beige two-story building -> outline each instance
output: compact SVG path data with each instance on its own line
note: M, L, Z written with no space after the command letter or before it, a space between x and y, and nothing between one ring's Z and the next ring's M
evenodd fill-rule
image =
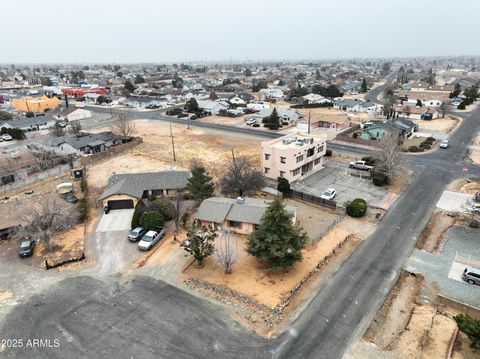
M323 158L326 152L326 145L327 135L318 135L298 133L291 135L287 135L273 140L262 142L262 168L264 176L272 179L285 178L290 182L297 180L308 173L313 173L323 168Z

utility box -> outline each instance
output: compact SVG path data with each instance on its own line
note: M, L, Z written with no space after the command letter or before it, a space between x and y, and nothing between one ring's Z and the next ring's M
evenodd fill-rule
M72 169L71 171L71 175L74 180L82 180L84 177L84 169L82 168L78 168L76 169Z

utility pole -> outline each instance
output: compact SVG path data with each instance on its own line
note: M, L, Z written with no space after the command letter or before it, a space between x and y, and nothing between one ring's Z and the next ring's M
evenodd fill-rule
M174 140L172 128L172 124L170 121L170 134L172 145L173 157L173 161L176 162L176 156L175 151Z
M311 110L309 111L308 126L308 134L310 134L311 124Z

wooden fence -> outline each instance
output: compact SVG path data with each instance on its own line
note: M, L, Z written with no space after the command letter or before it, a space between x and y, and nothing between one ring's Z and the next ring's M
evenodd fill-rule
M107 160L115 156L128 151L143 142L140 137L136 137L131 141L127 143L111 147L110 147L105 151L97 153L81 158L81 163L85 166L99 163Z

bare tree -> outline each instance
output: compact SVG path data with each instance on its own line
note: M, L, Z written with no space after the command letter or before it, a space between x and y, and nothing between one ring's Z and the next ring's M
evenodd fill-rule
M72 121L70 124L70 129L71 133L75 135L75 136L79 136L81 133L82 127L80 121L76 120L77 121Z
M384 89L383 93L384 105L384 115L388 115L391 110L397 99L394 93L394 89L392 86L388 86Z
M448 113L449 107L449 103L448 105L447 101L442 101L441 105L439 107L439 111L442 113L442 117L446 117L444 116Z
M50 252L52 249L51 238L56 234L69 229L75 221L75 215L68 209L66 205L55 199L48 199L39 202L36 204L31 206L20 214L21 219L26 223L17 234L17 236L22 236L27 235L36 240L43 242L47 247Z
M375 155L378 165L377 170L385 174L387 177L392 178L396 177L404 168L404 164L403 159L401 155L401 150L398 136L395 134L390 135L386 135L380 140L379 149Z
M406 106L405 111L405 115L406 113L407 118L409 118L411 114L411 110L410 106Z
M43 171L47 169L51 168L60 163L66 163L69 159L67 155L62 155L55 152L47 150L35 144L31 143L26 146L37 160L36 166L39 171Z
M216 262L224 268L224 273L228 274L232 273L234 264L238 263L239 259L238 254L237 242L235 240L234 235L231 231L226 231L222 233L220 238L216 240L215 251L215 258Z
M227 194L236 194L240 197L249 192L253 192L260 189L266 184L262 173L253 166L250 163L244 155L236 159L232 150L232 157L227 164L226 174L220 181L222 189L222 193Z
M61 137L65 135L65 131L64 128L57 125L56 125L51 128L51 133L56 136L59 137Z
M113 125L112 128L112 132L122 137L123 142L126 142L135 132L135 123L129 119L125 113L118 113L116 116L116 120Z

